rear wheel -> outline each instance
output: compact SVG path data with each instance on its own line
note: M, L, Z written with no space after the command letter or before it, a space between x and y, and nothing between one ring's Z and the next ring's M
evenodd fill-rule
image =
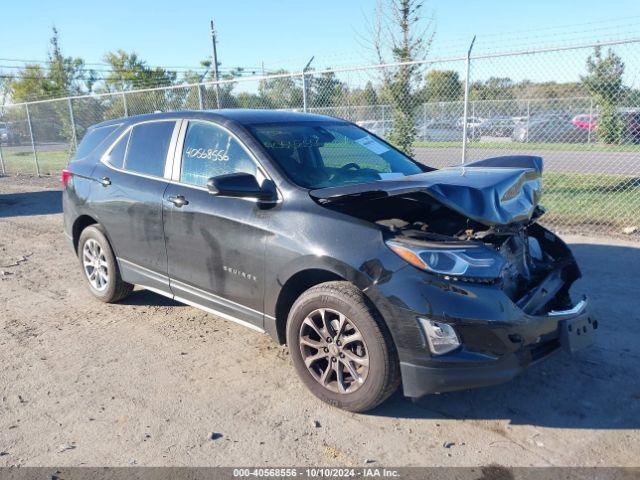
M388 331L376 309L359 289L347 282L327 282L312 288L303 293L294 304L289 315L287 330L287 339L292 359L298 375L312 393L327 403L349 411L360 412L369 410L380 404L396 390L400 382L399 367L395 347Z
M83 230L80 236L78 246L78 255L85 279L92 294L101 301L108 303L116 302L126 297L133 289L133 285L123 281L114 255L109 243L101 227L97 225L91 225Z

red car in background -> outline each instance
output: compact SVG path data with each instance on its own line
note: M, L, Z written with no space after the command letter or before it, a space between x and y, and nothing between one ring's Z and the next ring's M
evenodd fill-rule
M579 114L572 119L571 123L575 126L582 129L595 130L596 128L596 124L597 116L588 114Z

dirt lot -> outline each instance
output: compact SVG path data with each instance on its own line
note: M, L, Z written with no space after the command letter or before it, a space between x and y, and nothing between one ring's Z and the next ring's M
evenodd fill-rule
M140 289L119 305L104 305L93 299L83 285L79 267L61 231L61 202L57 179L0 178L0 466L19 465L266 465L477 465L493 463L504 465L640 465L640 297L639 293L640 245L593 238L568 237L585 273L576 290L589 292L601 324L598 346L572 357L562 353L535 367L511 383L493 388L435 396L413 403L398 395L369 415L356 415L330 408L309 395L295 376L286 351L265 336Z

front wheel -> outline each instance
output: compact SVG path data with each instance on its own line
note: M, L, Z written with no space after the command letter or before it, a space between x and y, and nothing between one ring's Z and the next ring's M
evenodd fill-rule
M301 379L314 395L329 404L352 412L362 412L372 409L388 398L397 388L400 382L399 365L395 347L387 328L376 309L360 290L348 282L328 282L313 287L302 294L294 304L289 315L287 327L287 341L294 366Z

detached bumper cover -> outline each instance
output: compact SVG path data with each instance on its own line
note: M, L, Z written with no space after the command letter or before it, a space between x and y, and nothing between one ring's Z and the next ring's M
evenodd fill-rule
M508 334L514 343L521 339L530 338L531 327L545 325L548 331L537 338L534 343L523 344L515 350L496 358L467 355L464 349L437 358L443 364L434 366L420 365L408 362L401 362L401 370L404 394L409 397L419 397L429 394L487 386L506 382L517 376L532 364L544 359L561 349L572 353L593 344L598 322L589 311L586 298L579 302L571 309L564 311L553 311L544 316L529 318L528 325L516 322Z

